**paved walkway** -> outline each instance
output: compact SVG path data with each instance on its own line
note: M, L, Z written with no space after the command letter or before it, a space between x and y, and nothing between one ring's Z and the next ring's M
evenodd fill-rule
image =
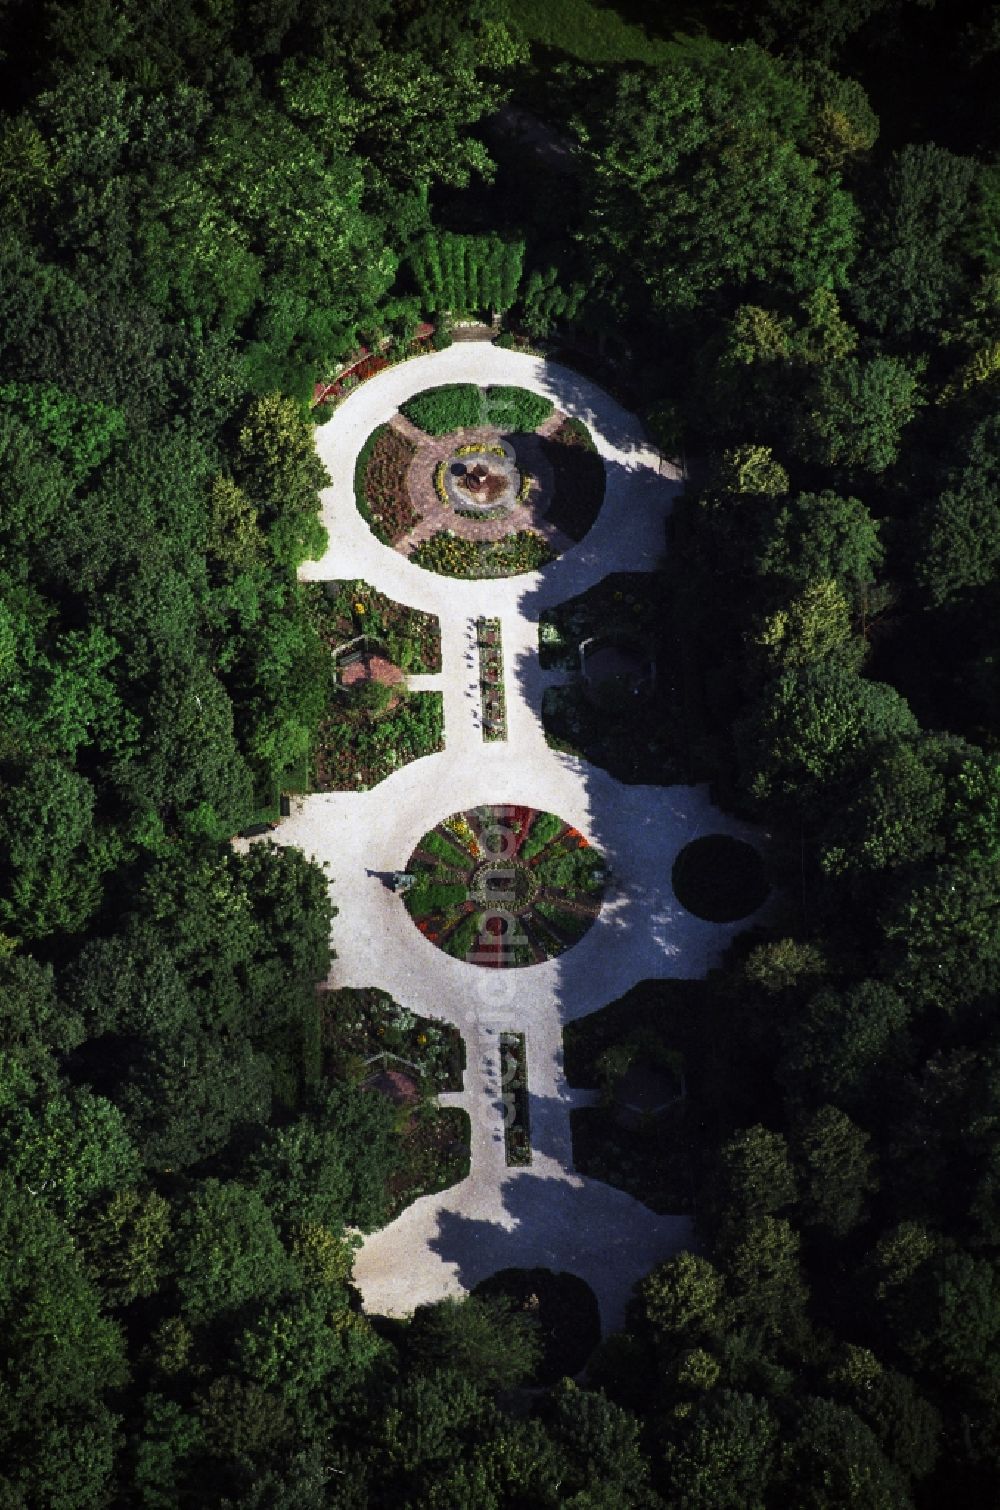
M330 547L322 560L304 565L306 579L363 578L398 600L440 616L444 671L409 682L444 693L445 750L404 767L368 793L323 793L298 800L275 836L325 864L337 908L331 986L379 986L412 1011L454 1022L465 1036L468 1058L465 1089L441 1101L467 1108L473 1125L470 1177L445 1192L419 1199L388 1227L367 1237L356 1258L355 1276L368 1310L405 1315L421 1302L460 1294L500 1267L541 1265L576 1272L596 1290L605 1331L619 1326L632 1284L689 1239L688 1219L659 1215L613 1187L578 1175L572 1164L569 1111L594 1102L592 1093L570 1090L563 1074L563 1023L596 1010L647 977L700 977L714 963L738 927L703 923L680 908L669 885L672 861L683 845L706 831L748 837L745 827L715 811L702 787L624 786L602 770L548 748L540 720L542 691L565 674L538 669L537 622L541 609L580 592L612 571L653 569L663 550L666 518L680 481L643 440L636 421L594 384L553 363L480 344L466 344L393 367L353 392L316 436L333 481L321 498ZM424 571L373 537L353 504L353 467L363 441L407 396L424 388L454 381L516 384L550 396L559 409L588 423L609 472L605 507L590 534L541 572L504 580L459 581ZM424 939L378 874L402 868L422 834L449 813L488 802L522 804L556 812L606 853L614 876L601 915L582 941L558 959L524 969L490 971L452 959ZM533 1164L516 1170L504 1165L498 1034L509 1027L526 1035ZM482 743L474 618L481 613L501 619L508 717L507 742Z

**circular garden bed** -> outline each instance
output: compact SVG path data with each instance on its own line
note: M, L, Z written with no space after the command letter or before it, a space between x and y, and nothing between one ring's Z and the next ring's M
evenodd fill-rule
M423 836L406 866L413 880L402 899L423 936L453 957L488 968L518 967L536 964L560 954L584 935L600 912L608 872L602 855L577 831L556 815L521 806L492 804L452 815Z
M756 912L770 890L762 857L752 845L725 835L708 835L686 845L677 856L672 870L671 881L677 899L686 910L705 920L719 923L735 921Z
M579 1373L601 1340L599 1306L592 1288L577 1275L543 1268L527 1269L509 1268L498 1272L477 1285L473 1293L480 1297L505 1300L514 1312L527 1316L536 1323L541 1355L529 1383L536 1386L549 1386L561 1378Z
M370 435L358 458L354 481L358 508L376 536L427 570L458 577L486 579L522 574L540 569L590 529L604 500L605 467L586 426L557 412L549 399L522 388L450 384L417 393L400 405L400 413Z

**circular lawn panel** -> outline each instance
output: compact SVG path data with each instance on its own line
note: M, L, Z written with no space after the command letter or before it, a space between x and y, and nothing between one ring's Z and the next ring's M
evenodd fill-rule
M719 923L735 921L754 913L767 897L769 886L761 856L752 845L725 835L709 835L693 841L681 850L674 863L671 879L676 898L686 910L703 919Z
M600 912L608 873L604 858L577 830L555 815L524 806L491 804L451 815L422 837L406 865L412 880L402 899L416 925L428 940L455 958L487 968L521 967L541 963L562 953L588 931Z

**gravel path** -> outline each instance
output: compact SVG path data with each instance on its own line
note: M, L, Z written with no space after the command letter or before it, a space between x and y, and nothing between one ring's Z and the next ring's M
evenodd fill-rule
M301 570L306 579L363 578L398 600L440 616L444 671L409 681L444 693L445 750L404 767L370 792L317 794L297 801L276 835L326 866L337 908L331 986L379 986L412 1011L454 1022L465 1036L468 1056L465 1090L440 1099L468 1110L472 1123L472 1174L456 1187L418 1200L386 1228L365 1238L354 1271L368 1310L405 1316L419 1303L462 1293L500 1267L541 1265L576 1272L596 1290L605 1331L620 1326L632 1284L690 1238L687 1218L655 1215L643 1203L573 1170L569 1111L594 1102L593 1093L570 1090L563 1074L562 1025L601 1007L646 977L702 977L741 926L708 924L685 912L674 899L669 879L673 858L685 843L709 831L749 838L749 830L711 807L705 787L627 787L585 761L555 753L546 744L539 714L543 687L565 675L538 667L537 628L541 609L580 592L612 571L653 569L663 551L665 521L680 481L643 439L637 422L595 385L557 364L471 342L391 368L354 391L316 438L334 483L321 497L330 541L326 556ZM605 505L591 533L542 572L498 581L462 582L427 572L373 538L353 503L355 457L373 427L388 420L402 400L423 388L456 381L515 384L542 393L589 425L609 473ZM601 915L583 939L559 959L524 969L492 972L452 959L424 939L381 877L403 867L421 835L449 813L488 802L524 804L557 813L607 854L613 876ZM498 1034L509 1027L526 1035L533 1163L511 1170L504 1163ZM508 718L507 742L482 742L474 618L481 613L501 618Z

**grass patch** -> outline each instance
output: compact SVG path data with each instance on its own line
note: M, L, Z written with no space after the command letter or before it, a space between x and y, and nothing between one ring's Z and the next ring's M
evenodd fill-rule
M711 1145L704 1123L716 1117L708 1108L708 1088L717 1080L717 1040L724 1027L717 1022L708 981L669 980L641 982L624 996L600 1010L566 1024L563 1035L565 1072L570 1086L606 1090L608 1060L629 1043L643 1043L647 1062L683 1060L687 1097L658 1116L639 1119L637 1125L625 1126L612 1106L579 1109L571 1113L574 1160L579 1171L623 1189L659 1212L691 1212L702 1176L703 1149Z
M555 750L581 758L603 768L620 781L631 784L669 785L694 780L681 753L683 748L676 712L666 689L654 688L653 693L631 700L623 713L613 715L596 707L578 682L544 689L542 715L547 743Z
M389 1221L417 1198L443 1190L468 1177L470 1169L471 1123L468 1113L459 1108L441 1108L427 1102L414 1111L402 1133L400 1141L400 1162L389 1183Z
M749 916L763 903L770 889L763 861L759 853L752 845L725 835L710 835L695 840L681 850L673 865L671 881L677 899L686 910L703 919L714 922L731 922Z
M526 837L523 841L520 850L521 857L525 860L533 859L565 829L564 821L555 814L544 812L536 816Z
M462 849L439 833L432 831L424 840L421 847L428 853L445 862L450 866L466 869L470 862L470 856L468 851Z
M600 1010L567 1023L563 1034L565 1071L568 1083L574 1087L596 1089L602 1085L598 1061L608 1049L641 1033L656 1035L667 1051L680 1051L684 1058L690 1090L702 1080L711 1050L711 1033L707 1027L708 989L704 981L666 980L641 982L625 995Z
M574 1164L578 1172L619 1188L659 1213L690 1214L694 1209L701 1163L699 1136L705 1139L688 1107L682 1105L631 1129L620 1125L614 1112L602 1107L578 1108L570 1112Z
M531 433L554 413L554 406L550 399L531 391L518 387L496 385L488 388L485 395L487 422L504 433Z

